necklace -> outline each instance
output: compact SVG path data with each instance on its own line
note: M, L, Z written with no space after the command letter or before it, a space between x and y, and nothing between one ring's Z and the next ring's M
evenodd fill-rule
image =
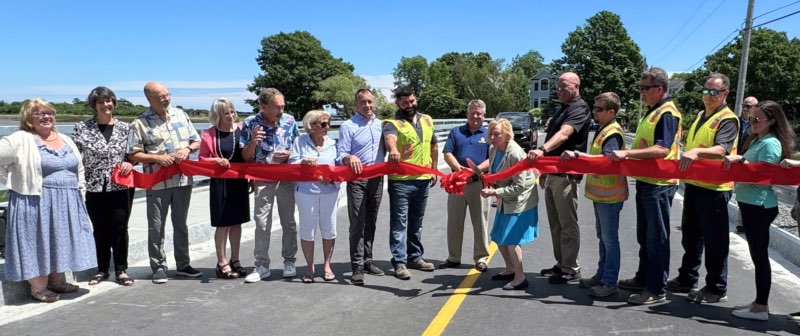
M216 135L217 141L216 146L217 144L217 153L219 157L227 159L230 162L235 154L236 148L235 134L235 130L231 132L233 136L234 140L232 142L232 151L229 157L224 157L222 153L221 146L221 140L220 133L219 129L216 129Z
M50 132L54 135L52 139L47 139L43 138L38 134L35 135L43 141L47 142L51 142L55 141L58 137L58 135L53 132Z

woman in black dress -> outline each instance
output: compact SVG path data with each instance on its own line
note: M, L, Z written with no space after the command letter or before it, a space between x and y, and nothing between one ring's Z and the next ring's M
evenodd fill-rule
M241 236L241 224L245 223L250 221L250 215L248 191L248 181L244 179L220 179L212 178L210 184L210 213L211 225L216 228L215 237L215 244L217 257L216 274L218 278L233 279L246 276L247 272L241 265L239 258L239 251ZM238 145L241 129L240 125L236 124L237 115L233 102L225 98L220 98L213 101L209 114L210 121L213 126L203 132L200 150L200 161L213 161L224 167L229 167L231 163L244 163L241 152L242 148ZM226 259L226 241L230 240L231 250L230 259Z

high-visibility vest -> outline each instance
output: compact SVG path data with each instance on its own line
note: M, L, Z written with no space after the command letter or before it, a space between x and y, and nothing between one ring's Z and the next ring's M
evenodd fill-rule
M388 119L383 122L393 124L398 131L396 145L401 157L401 161L418 165L430 167L432 159L430 152L431 150L431 141L434 134L434 127L432 118L427 115L417 113L417 118L422 127L422 139L420 139L412 123L406 120ZM433 174L423 174L419 175L389 175L389 180L424 180L433 178Z
M588 174L585 189L585 197L598 203L616 203L625 201L628 197L628 188L626 176L620 175L604 175ZM623 131L620 125L615 121L613 121L601 130L599 135L597 135L590 148L589 154L602 154L604 141L615 134L623 135ZM623 140L621 149L625 149Z
M714 146L714 141L719 125L725 120L733 120L738 126L739 120L735 114L727 106L715 113L700 126L700 120L705 112L700 112L690 128L686 142L685 150L687 151L696 148L708 148ZM685 183L712 190L719 191L729 191L733 189L734 185L733 181L723 182L710 182L686 179ZM733 142L731 151L731 155L737 154L738 131L736 138ZM722 161L721 157L720 159L710 159L716 161Z
M678 160L679 148L679 144L681 137L681 124L682 116L680 112L672 101L667 101L639 121L636 134L631 147L633 149L640 149L650 147L654 145L655 130L656 126L664 113L669 113L678 119L678 129L672 145L669 149L669 154L662 159L669 160ZM666 186L679 184L679 179L657 179L655 178L632 176L637 180L656 185Z

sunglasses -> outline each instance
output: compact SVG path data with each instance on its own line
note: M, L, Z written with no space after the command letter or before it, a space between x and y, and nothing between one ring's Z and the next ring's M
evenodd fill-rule
M639 87L639 91L646 91L650 89L651 88L658 87L661 85L640 85Z
M754 116L748 116L748 120L751 125L756 125L763 120L759 118ZM764 120L768 120L768 117L767 119Z
M744 104L742 106L743 109L749 109L753 107L754 107L754 105Z
M710 95L716 97L721 92L728 91L726 90L707 89L705 89L705 88L701 91L703 95Z
M328 122L317 122L312 124L317 125L318 125L323 128L326 128L330 126L330 123Z
M594 106L596 107L593 107L592 111L595 112L601 112L607 110L607 108L602 107L598 106Z

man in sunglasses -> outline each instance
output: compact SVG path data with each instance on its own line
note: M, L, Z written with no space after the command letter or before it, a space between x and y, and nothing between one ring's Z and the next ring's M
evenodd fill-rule
M690 292L686 299L699 303L713 303L727 301L727 261L729 250L729 235L727 206L732 193L733 181L715 182L687 179L684 194L684 206L681 226L684 254L678 276L668 281L667 288L677 292ZM730 82L727 76L717 73L713 73L707 77L702 93L705 111L698 115L690 128L686 138L685 152L681 156L679 169L686 172L695 160L712 160L721 161L725 155L736 155L739 132L739 119L726 105ZM701 260L704 250L706 254L706 286L697 290Z
M620 280L617 284L619 288L638 291L627 298L629 303L637 305L648 305L666 302L666 287L668 276L670 252L669 227L672 202L679 183L678 179L661 179L633 176L636 180L636 197L637 221L636 228L640 259L634 278ZM615 161L627 159L655 159L674 160L678 159L682 115L673 102L667 91L669 77L662 68L653 67L641 73L639 90L641 97L648 106L648 112L640 121L630 150L615 150L610 157Z
M736 148L742 149L745 142L750 133L750 124L748 118L751 114L753 107L758 104L758 100L754 96L749 96L743 100L740 119L739 120L741 127L740 126L739 140ZM738 216L736 229L737 233L744 233L744 227L742 221L741 211L739 211L739 216Z

